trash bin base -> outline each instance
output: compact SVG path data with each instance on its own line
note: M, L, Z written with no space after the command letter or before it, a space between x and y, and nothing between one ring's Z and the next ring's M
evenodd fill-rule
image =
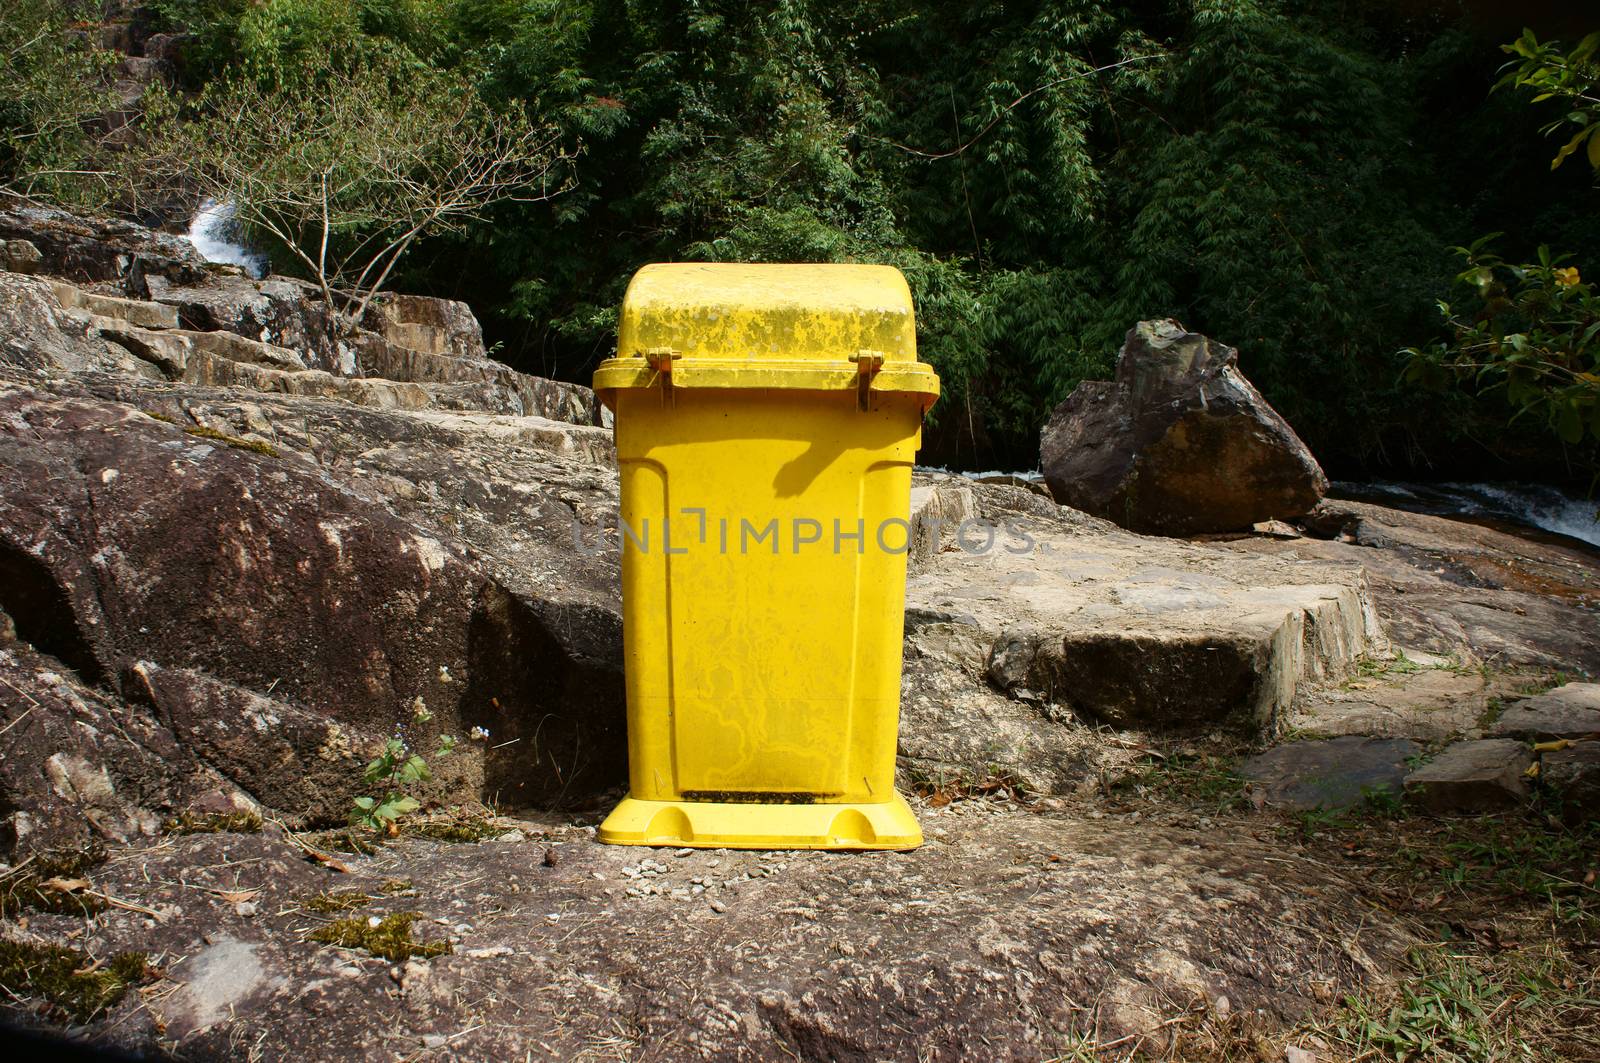
M675 847L766 849L911 850L924 840L917 820L903 797L896 793L889 802L836 804L781 804L643 800L626 797L598 828L597 840L612 844Z

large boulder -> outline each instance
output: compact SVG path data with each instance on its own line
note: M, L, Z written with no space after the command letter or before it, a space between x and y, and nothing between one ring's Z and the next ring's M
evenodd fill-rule
M521 453L540 461L561 499L494 477L490 461L443 426L415 425L378 413L344 421L325 399L297 410L313 432L376 463L391 451L404 466L378 484L328 475L349 461L250 407L238 427L220 418L204 423L207 395L193 388L179 401L156 385L144 397L156 416L43 379L33 385L0 381L0 608L3 612L0 671L13 670L0 704L0 848L77 844L86 819L91 833L112 840L146 829L192 794L220 784L305 821L336 821L361 785L360 764L398 727L420 747L439 734L488 729L496 748L470 743L439 772L439 799L547 802L612 786L623 773L620 627L610 558L580 558L564 534L574 506L613 494L613 483L563 471L587 465L553 423L529 421L527 436L492 444L499 466L519 472ZM433 514L456 521L493 505L498 522L534 520L551 531L508 568L483 555ZM81 380L117 392L151 382L106 375ZM407 445L419 430L427 432L429 459ZM26 765L58 765L42 783ZM549 570L566 574L561 585L539 578Z
M1247 529L1255 522L1296 517L1310 510L1325 493L1328 483L1317 461L1288 424L1238 370L1236 350L1167 320L1142 321L1127 333L1113 381L1084 381L1053 414L1042 436L1042 468L1052 492L1062 502L1140 532L1179 535Z

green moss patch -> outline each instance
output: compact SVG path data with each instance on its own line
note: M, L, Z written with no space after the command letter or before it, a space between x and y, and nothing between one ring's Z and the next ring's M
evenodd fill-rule
M210 833L258 833L263 825L262 816L253 812L236 812L232 813L185 814L165 820L162 826L163 833L170 835L188 835Z
M362 890L346 889L317 894L300 900L300 906L309 911L328 914L352 911L369 903L373 898Z
M403 823L401 830L403 834L441 841L463 843L475 843L498 837L507 831L506 827L496 822L493 817L457 815L440 817Z
M107 903L98 896L84 892L89 885L85 873L104 859L103 854L96 851L77 851L36 856L0 878L0 915L12 915L24 908L66 915L89 915L104 909Z
M186 434L223 443L233 448L246 450L270 457L280 457L280 453L276 448L264 442L233 436L205 426L193 426L182 429Z
M92 961L82 952L68 948L0 940L0 987L18 996L43 998L57 1012L80 1024L89 1022L119 1002L130 988L152 977L146 953L122 952L105 961Z
M421 942L413 938L410 927L422 916L418 913L394 913L374 923L366 918L348 918L337 920L311 933L309 940L342 948L361 950L393 962L414 958L429 958L453 952L449 941Z

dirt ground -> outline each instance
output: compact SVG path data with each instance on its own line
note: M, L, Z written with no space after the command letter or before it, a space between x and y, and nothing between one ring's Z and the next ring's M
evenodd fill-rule
M1500 818L1430 820L1378 803L1341 816L1263 811L1224 757L1172 750L1144 756L1097 794L1023 801L1005 790L918 799L929 842L915 853L677 851L603 846L593 840L594 815L497 820L493 839L461 844L405 835L360 856L267 823L260 832L172 835L108 853L65 896L102 908L90 915L41 912L16 891L6 938L78 949L88 970L129 949L148 953L144 980L76 1032L97 1043L191 1059L821 1059L1600 1059L1595 831L1571 832L1533 812ZM13 1021L63 1024L71 1005L32 998L7 1003Z

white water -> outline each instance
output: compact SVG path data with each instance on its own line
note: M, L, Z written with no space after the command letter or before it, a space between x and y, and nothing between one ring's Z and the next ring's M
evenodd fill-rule
M1506 483L1425 483L1370 482L1335 484L1335 493L1390 505L1398 508L1445 516L1478 516L1524 524L1600 546L1600 499L1576 497L1549 486Z
M243 244L232 203L205 200L189 226L187 237L202 257L209 261L238 265L254 278L265 277L269 264L267 256Z

